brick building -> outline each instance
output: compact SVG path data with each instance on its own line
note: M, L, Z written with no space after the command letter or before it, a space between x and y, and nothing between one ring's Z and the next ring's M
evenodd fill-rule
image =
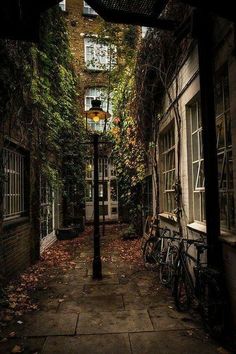
M97 98L101 100L103 111L109 111L112 115L112 93L110 92L109 83L110 67L114 65L116 60L116 49L98 40L99 34L101 31L103 21L97 14L85 1L71 0L67 0L60 3L65 13L65 17L67 22L68 28L71 51L73 55L74 64L78 78L78 100L79 110L83 119L85 118L84 111L90 110L92 100ZM118 197L117 182L115 174L115 169L110 158L109 148L104 155L99 157L99 187L100 209L100 217L102 217L104 211L105 220L118 220ZM86 221L93 221L93 161L89 147L88 149L88 158L86 170L86 203L85 207ZM102 132L104 128L104 120L98 123L88 122L90 126ZM109 128L109 121L106 127Z

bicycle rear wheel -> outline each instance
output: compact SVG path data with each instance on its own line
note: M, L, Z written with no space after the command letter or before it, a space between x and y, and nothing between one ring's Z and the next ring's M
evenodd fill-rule
M200 278L199 282L201 291L200 292L200 311L203 322L205 326L214 337L219 337L223 335L225 330L226 320L226 306L225 297L223 293L223 283L220 274L217 272L206 267L206 270L200 273Z
M152 264L159 264L159 259L158 255L161 249L161 241L155 238L151 238L147 240L144 246L143 253L143 258L145 265L146 266Z
M163 252L164 254L164 256L162 258L163 261L162 262L160 265L160 280L161 284L166 286L170 288L173 282L174 272L176 260L178 254L178 250L176 246L173 245L171 246Z
M189 284L189 280L185 270L184 267L181 262L177 265L177 267L174 278L173 291L173 295L175 300L175 304L178 310L182 312L186 311L190 308L191 300L191 285Z

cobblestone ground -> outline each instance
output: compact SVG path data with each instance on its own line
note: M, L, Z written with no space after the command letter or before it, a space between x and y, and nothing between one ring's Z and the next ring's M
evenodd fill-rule
M110 225L106 227L106 234L101 238L103 269L103 280L95 281L91 279L92 244L92 228L86 230L84 235L79 236L80 242L67 241L66 246L73 257L73 261L62 267L52 267L47 278L47 286L38 285L31 295L35 302L39 304L39 309L15 318L4 328L0 345L0 353L23 352L23 353L64 354L160 354L229 353L213 342L202 328L201 321L194 315L178 313L175 309L170 291L159 285L157 272L147 270L143 267L140 250L140 240L126 241L122 240L120 234L123 226ZM62 246L64 241L57 241L56 248Z

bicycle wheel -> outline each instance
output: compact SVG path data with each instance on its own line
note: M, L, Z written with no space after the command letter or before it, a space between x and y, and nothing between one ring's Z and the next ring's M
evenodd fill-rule
M155 238L151 238L147 240L144 246L143 255L145 266L149 264L154 264L159 263L157 255L158 255L158 252L160 252L161 244L160 240L159 240Z
M205 326L214 337L219 337L223 335L225 329L226 321L226 306L225 297L223 293L223 283L218 272L217 272L206 267L205 271L202 271L199 276L200 278L199 282L200 286L200 292L199 296L200 304L200 311L203 322Z
M188 310L190 306L191 302L191 285L189 284L189 280L185 270L184 267L181 262L177 265L176 273L175 271L173 290L173 295L175 300L175 304L178 310L183 312Z
M167 286L167 287L171 287L173 280L175 265L178 252L178 250L176 246L172 245L168 249L164 250L163 253L162 261L160 264L160 280L161 284Z

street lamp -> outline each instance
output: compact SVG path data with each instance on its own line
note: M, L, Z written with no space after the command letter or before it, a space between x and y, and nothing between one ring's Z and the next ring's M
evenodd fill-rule
M92 107L87 111L85 111L86 119L86 129L88 132L88 122L94 122L93 142L92 142L94 150L94 247L93 270L93 279L98 280L102 280L102 268L100 250L100 241L99 218L99 184L98 161L98 155L99 135L96 131L96 124L101 120L105 120L104 132L106 128L106 122L110 115L109 113L104 111L101 107L101 101L97 99L92 100ZM92 124L91 127L92 130Z

